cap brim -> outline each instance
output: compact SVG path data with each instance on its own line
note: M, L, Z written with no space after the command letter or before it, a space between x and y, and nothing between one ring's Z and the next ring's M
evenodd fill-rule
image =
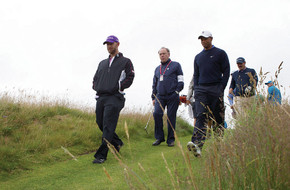
M120 42L112 41L108 41L108 40L104 42L103 45L105 45L107 43L114 43L114 42L118 43Z
M208 38L213 37L211 36L205 36L201 35L197 38L199 39L203 38L201 37Z
M274 82L272 81L268 81L268 82L264 84L268 85L266 84L272 84L270 83L274 84Z
M200 39L203 37L206 38L208 38L208 37L201 35L197 38Z

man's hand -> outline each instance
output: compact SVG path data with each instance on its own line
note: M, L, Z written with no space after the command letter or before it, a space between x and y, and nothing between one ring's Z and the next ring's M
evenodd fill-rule
M253 87L249 86L245 89L245 92L247 95L250 94L250 93L252 89L252 88Z
M153 105L154 107L155 105L155 100L152 101Z

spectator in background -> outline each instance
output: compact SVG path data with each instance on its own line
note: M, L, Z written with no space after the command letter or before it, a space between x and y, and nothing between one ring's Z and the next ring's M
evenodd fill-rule
M280 91L277 87L274 86L274 82L272 81L267 81L269 82L265 83L268 87L268 101L272 103L274 104L272 105L276 105L278 102L281 106L281 101L282 97Z
M255 94L255 89L258 81L258 77L255 70L250 68L247 68L245 59L243 57L239 57L236 61L238 68L238 70L233 73L229 91L229 93L234 95L235 103L234 107L236 111L240 114L242 112L243 108L244 107L251 103L250 98L250 96L252 100ZM235 88L235 93L234 91Z

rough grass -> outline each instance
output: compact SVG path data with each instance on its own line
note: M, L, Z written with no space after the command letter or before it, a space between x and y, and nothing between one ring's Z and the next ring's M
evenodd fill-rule
M34 189L136 189L289 189L289 146L290 106L286 103L281 106L273 106L266 103L256 104L252 103L247 112L236 120L234 129L227 129L223 139L215 139L214 136L206 142L201 160L196 158L186 150L185 146L191 136L192 130L188 123L179 118L177 122L177 138L175 147L170 148L163 144L157 147L151 145L154 140L152 117L146 133L144 129L150 114L130 113L122 113L118 124L117 132L126 144L119 155L109 153L108 159L104 165L91 165L93 153L100 143L101 134L95 122L94 112L75 109L63 104L55 103L30 103L18 101L2 96L0 100L0 185L9 189L29 188ZM71 156L78 160L73 160Z
M76 109L71 109L62 105L53 104L41 105L14 102L6 98L0 98L0 113L1 117L0 124L0 140L1 144L0 149L0 165L1 173L4 172L12 173L18 170L29 169L31 164L39 163L38 164L62 160L64 159L57 150L60 146L69 147L77 147L73 153L80 154L91 151L96 145L95 141L99 138L96 132L96 128L93 114L89 114Z
M0 99L0 170L1 177L26 170L30 170L33 165L52 164L56 162L63 161L68 159L67 155L61 147L68 148L73 155L80 155L94 152L101 142L101 134L95 122L95 112L71 108L67 105L56 102L44 102L34 103L17 100L8 96L2 96ZM153 132L153 118L151 118L148 128L148 135L144 129L150 114L130 113L123 113L120 117L116 132L123 139L127 137L123 127L126 120L131 140L138 140L140 136L151 139L154 137ZM182 135L189 134L190 125L179 118L180 123L178 129Z
M240 115L235 124L235 129L222 140L213 142L207 150L207 162L212 164L204 171L204 176L207 173L209 183L211 187L226 189L289 189L289 171L290 167L289 150L290 138L289 140L290 124L289 115L290 109L290 105L274 106L267 104L257 105L253 104L245 115ZM208 188L210 186L205 184Z

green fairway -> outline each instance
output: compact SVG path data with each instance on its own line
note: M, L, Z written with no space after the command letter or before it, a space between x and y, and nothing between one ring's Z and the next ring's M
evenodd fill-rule
M33 171L24 172L18 175L10 176L8 180L4 181L1 181L1 189L82 189L126 189L130 188L127 184L125 176L124 169L114 157L112 153L109 153L107 162L100 164L92 164L93 157L93 153L83 155L78 157L77 160L70 159L72 160L57 163L50 165L44 165L39 167L33 168ZM151 188L158 188L158 186L162 187L160 182L170 180L170 177L163 159L161 153L163 153L170 167L179 163L183 163L182 157L179 147L168 147L165 142L158 146L152 146L153 138L141 138L137 141L130 142L130 150L127 142L121 150L122 161L132 169L132 171L136 173L136 177L147 186ZM185 146L187 142L191 137L190 135L180 138L182 146ZM190 154L192 163L197 163L201 161ZM139 164L143 167L146 173L140 169ZM105 169L111 178L111 181L109 178L104 170Z

